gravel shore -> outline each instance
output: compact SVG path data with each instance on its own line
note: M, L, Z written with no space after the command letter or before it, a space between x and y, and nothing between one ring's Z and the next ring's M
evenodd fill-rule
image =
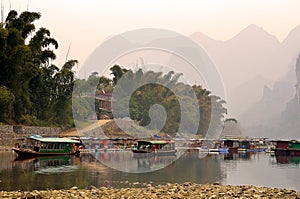
M267 198L276 198L280 199L287 198L299 198L300 196L293 190L275 188L257 187L249 185L241 186L235 186L215 184L207 184L201 185L187 182L183 184L172 184L157 186L149 186L145 188L119 188L121 189L103 187L97 188L92 186L88 189L78 189L77 187L73 187L67 190L40 190L42 191L35 190L27 192L25 191L11 191L13 192L0 191L0 198L11 198L34 199L41 199L45 198L49 199L78 198L90 199L91 198L157 198L193 198L197 199L228 198Z

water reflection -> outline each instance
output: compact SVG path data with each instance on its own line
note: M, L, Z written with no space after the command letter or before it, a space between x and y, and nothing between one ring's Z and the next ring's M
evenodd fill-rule
M296 165L300 164L300 156L283 156L277 155L275 156L276 158L276 163L281 164L296 164Z
M107 166L120 171L135 173L139 173L152 172L163 168L166 167L171 164L178 158L178 154L168 155L157 155L153 153L133 153L130 151L117 151L113 152L105 151L98 151L100 152L93 153L93 156L102 163Z
M89 180L84 176L87 176L87 171L80 169L80 159L74 156L41 157L37 158L21 160L16 158L15 154L9 153L1 153L0 186L1 190L22 190L45 189L51 188L56 189L60 189L73 186L75 181L79 182L78 184L82 187L89 185L83 184ZM79 176L73 175L77 173L79 174ZM80 178L83 178L83 181L80 181Z
M20 161L14 161L12 154L7 154L1 158L5 162L2 166L10 164L10 167L1 168L0 175L0 188L3 190L14 190L18 189L23 190L57 188L68 188L75 186L85 188L91 185L100 186L126 187L135 182L139 182L143 184L151 183L155 185L171 182L175 182L182 183L188 181L200 183L208 183L217 181L221 181L222 176L220 166L220 160L219 156L208 156L204 158L199 158L198 150L184 155L176 161L170 164L174 157L170 156L134 157L126 152L118 152L98 153L96 158L90 154L82 154L80 158L73 156L54 158L43 158ZM113 159L119 162L127 158L127 163L131 162L137 169L146 170L150 167L152 168L167 164L166 168L154 172L144 173L125 173L105 166L99 162L99 158L109 161ZM127 166L123 164L118 166ZM128 162L128 157L131 161Z
M172 156L133 157L130 152L111 152L90 154L83 154L79 157L72 156L48 157L19 161L14 161L15 155L9 152L0 153L0 190L22 190L45 189L65 189L73 186L77 186L81 188L87 188L91 185L99 186L121 187L138 186L145 186L150 183L154 185L168 183L182 183L188 181L198 183L212 183L218 181L224 184L250 184L264 186L290 188L300 190L299 157L273 156L269 156L263 153L242 153L210 154L204 153L198 150L192 150L184 154L176 161L169 164L172 160ZM128 173L115 170L103 165L102 161L112 162L111 160L115 161L119 167L128 167L137 169L146 170L164 165L169 165L165 168L154 172L142 173ZM118 164L125 160L126 164Z
M251 160L251 154L252 154L254 153L242 152L231 152L223 154L224 156L224 160L239 160L237 159L242 160Z

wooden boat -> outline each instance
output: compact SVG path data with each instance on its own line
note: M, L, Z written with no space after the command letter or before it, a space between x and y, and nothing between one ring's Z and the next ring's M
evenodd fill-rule
M212 152L224 153L228 153L229 148L224 146L220 140L217 140L219 141L215 141L212 145L212 148L209 149L210 154Z
M239 140L237 139L226 139L228 140L224 140L224 147L227 147L229 151L233 152L237 152L237 151L239 147Z
M239 148L236 150L239 152L246 152L248 148L249 150L250 146L250 142L247 140L243 140L239 142Z
M278 155L296 156L300 156L300 142L295 140L290 141L280 140L276 142L275 154Z
M290 141L288 149L289 151L289 155L292 156L300 156L300 142L295 140L291 140L293 141Z
M163 155L175 155L176 151L175 146L175 142L166 140L150 140L152 141L139 140L141 141L137 141L137 147L132 149L132 152L135 154L146 154Z
M19 158L28 158L44 156L48 156L69 155L74 155L79 154L78 146L80 142L79 140L75 140L67 138L49 137L45 137L34 135L36 136L29 136L26 140L26 144L25 142L21 148L19 144L16 144L16 145L12 150L17 153Z

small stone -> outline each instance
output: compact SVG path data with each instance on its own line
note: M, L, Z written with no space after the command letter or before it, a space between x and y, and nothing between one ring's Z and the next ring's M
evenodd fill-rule
M220 182L214 182L213 185L221 185Z
M43 197L39 194L35 193L31 193L27 194L25 198L28 199L40 199Z
M211 199L218 197L215 195L213 195L208 198Z
M92 184L89 188L89 190L98 189L94 186Z
M70 188L70 190L78 190L78 187L76 186L72 186L74 187Z
M186 182L182 185L185 186L189 186L193 184L190 182Z
M285 190L284 193L286 194L290 194L294 192L291 190Z
M86 193L82 191L81 193L80 191L80 196L85 197L86 195Z

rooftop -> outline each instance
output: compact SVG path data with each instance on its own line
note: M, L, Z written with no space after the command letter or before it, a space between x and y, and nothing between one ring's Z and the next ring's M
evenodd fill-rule
M67 138L50 137L30 137L30 139L36 140L41 142L45 142L50 143L48 142L59 143L80 143L80 141Z

